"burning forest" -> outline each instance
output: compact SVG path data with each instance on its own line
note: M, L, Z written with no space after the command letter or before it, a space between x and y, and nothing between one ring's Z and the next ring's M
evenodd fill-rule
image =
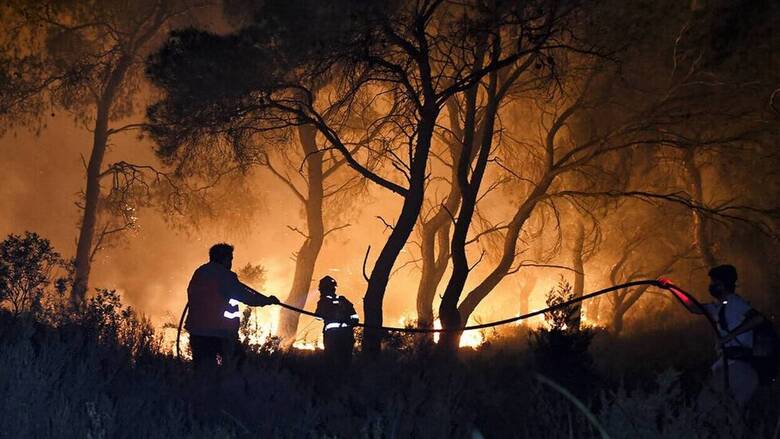
M364 437L369 438L780 437L779 335L780 191L778 140L780 132L780 8L771 1L454 0L136 0L9 0L0 5L0 343L0 437Z

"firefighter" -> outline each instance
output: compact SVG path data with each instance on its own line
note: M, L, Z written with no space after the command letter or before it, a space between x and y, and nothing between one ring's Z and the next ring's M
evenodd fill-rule
M348 368L351 362L354 340L353 327L360 320L352 303L345 297L336 294L337 281L329 276L325 276L319 282L320 298L315 312L324 319L323 338L326 361L330 367L340 370Z
M240 318L238 304L243 303L250 306L264 306L280 303L276 297L262 295L239 281L237 274L231 271L233 256L233 246L220 242L209 249L209 262L199 267L192 276L188 288L189 313L184 327L189 331L193 362L196 372L207 374L216 371L220 365L224 369L237 367L243 353L238 337Z
M711 387L721 392L725 386L724 373L724 362L728 360L728 384L730 393L740 406L744 406L752 397L759 385L759 376L752 364L754 343L754 330L764 323L764 318L743 298L736 293L737 271L733 265L720 265L711 269L708 274L710 278L709 292L716 301L702 305L717 325L721 355L712 366Z

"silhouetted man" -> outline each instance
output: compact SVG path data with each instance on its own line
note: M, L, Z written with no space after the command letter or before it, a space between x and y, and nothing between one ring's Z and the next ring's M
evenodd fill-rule
M325 276L319 282L320 298L317 305L316 313L324 318L323 337L326 360L329 366L338 369L346 369L350 366L354 342L353 326L360 321L353 305L347 298L336 294L337 281L329 276Z
M238 338L240 319L239 302L251 306L264 306L280 303L276 296L264 296L239 281L237 274L231 271L233 256L233 246L220 242L209 249L209 262L199 267L194 273L188 287L189 311L185 326L189 333L194 366L199 373L208 373L216 371L218 366L235 368L243 355Z
M753 356L754 330L764 322L764 318L744 299L736 294L737 270L733 265L721 265L711 269L708 274L710 278L709 292L716 301L702 305L716 323L720 335L719 342L722 354L712 366L712 387L722 391L724 384L724 362L728 361L728 377L730 393L740 405L746 404L754 394L759 384L759 377L751 362Z

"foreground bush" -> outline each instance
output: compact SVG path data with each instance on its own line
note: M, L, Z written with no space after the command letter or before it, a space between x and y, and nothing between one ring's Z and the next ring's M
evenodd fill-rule
M485 438L521 437L540 438L601 437L601 429L612 437L650 438L685 437L772 437L778 414L778 393L764 392L746 415L727 409L716 415L697 411L694 390L687 389L679 373L646 373L654 380L636 380L628 387L631 377L605 376L603 370L619 369L618 363L600 369L602 376L590 377L577 400L556 382L537 377L533 357L518 345L522 335L494 340L480 351L464 350L459 361L437 359L432 349L403 347L372 360L358 358L349 374L323 370L317 353L258 349L251 353L241 373L221 379L220 385L197 385L188 363L162 353L142 319L122 307L112 292L101 292L83 315L58 326L4 312L0 317L0 437L83 437L98 438L176 437L403 438L447 438L470 437L478 430ZM659 364L663 353L655 351L642 353L648 364ZM603 363L599 345L604 333L595 337L593 357ZM618 359L639 353L613 355Z

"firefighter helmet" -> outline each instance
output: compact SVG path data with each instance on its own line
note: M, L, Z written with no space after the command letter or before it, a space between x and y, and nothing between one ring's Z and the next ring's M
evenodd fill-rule
M330 276L326 276L321 278L319 282L319 291L325 293L330 293L335 292L337 285L336 280Z

